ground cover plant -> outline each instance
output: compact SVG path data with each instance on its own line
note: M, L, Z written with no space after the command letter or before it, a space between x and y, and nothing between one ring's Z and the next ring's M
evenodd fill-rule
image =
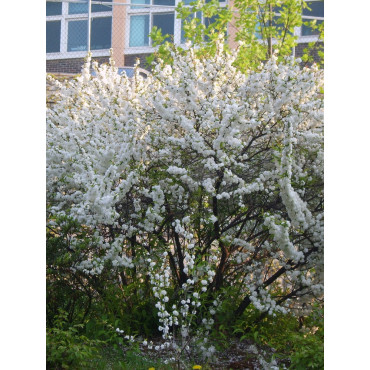
M261 346L255 355L260 358L260 366L279 366L266 362L282 353L288 361L285 366L321 368L312 359L312 354L299 352L310 339L302 340L302 348L278 346L279 340L289 342L294 333L302 338L316 325L306 319L318 311L323 297L323 73L315 67L302 69L293 58L279 64L274 56L257 69L243 73L233 65L239 54L225 53L221 37L214 54L205 58L198 57L191 46L187 52L172 51L172 66L158 60L150 77L143 79L137 72L131 80L118 74L113 64L99 66L88 57L81 76L61 87L59 101L47 112L47 229L47 261L48 327L53 328L60 326L60 308L65 312L64 318L71 328L81 324L79 335L121 348L133 347L170 354L165 361L182 369L200 362L211 363L219 351L235 336ZM311 347L318 351L322 338L318 332ZM280 323L282 332L278 335L271 321ZM266 352L262 347L267 346L276 352ZM90 74L91 67L95 69L94 77ZM82 348L87 358L90 351Z

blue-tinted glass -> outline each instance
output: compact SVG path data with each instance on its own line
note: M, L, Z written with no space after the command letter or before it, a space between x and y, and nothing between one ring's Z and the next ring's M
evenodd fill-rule
M91 50L107 49L111 48L112 21L112 17L101 17L97 18L93 18L91 25Z
M169 13L165 14L153 14L153 26L155 26L161 29L162 35L164 35L168 34L170 36L165 39L165 41L173 41L174 29L174 13Z
M131 4L143 4L148 5L150 4L150 0L131 0ZM141 8L143 7L135 6L131 6L132 9L137 8Z
M274 6L272 10L273 12L274 13L280 13L283 9L283 8L279 6L275 6L275 8Z
M107 6L108 5L103 5L93 4L92 7L92 12L103 12L112 11L112 7L111 5ZM110 3L113 1L111 0L98 0L100 1Z
M322 1L308 1L307 4L311 10L307 9L308 8L303 9L303 15L311 16L324 17L324 2Z
M71 14L77 14L88 13L88 6L87 2L85 3L70 3L69 5L69 9L68 13ZM91 9L92 12L104 12L111 11L113 7L109 6L94 4L92 4ZM101 0L99 1L110 3L113 1L111 0Z
M174 6L175 4L175 0L153 0L154 5L161 5Z
M149 15L139 15L135 16L130 16L130 39L129 43L130 47L141 46L149 46Z
M46 2L46 14L47 16L60 15L62 14L62 3L52 2Z
M307 2L307 4L311 9L312 10L307 9L303 9L302 15L321 17L324 17L324 2L322 1L310 1L312 2ZM301 35L304 36L319 35L319 31L317 29L315 30L309 26L303 24L301 30ZM316 20L316 25L322 24L324 22L321 20ZM303 21L306 22L312 21L313 20L305 19L303 17Z
M215 15L210 18L204 18L204 25L207 27L211 25L212 24L217 21L218 17L218 15Z
M87 20L81 20L77 21L68 21L68 38L67 51L87 51Z
M56 52L60 52L60 45L61 25L61 21L48 21L50 22L46 22L46 52L49 53Z
M50 2L46 2L46 14L47 16L60 15L62 14L62 3Z
M68 14L79 14L88 13L88 4L78 3L70 3L69 6L68 10Z
M262 33L261 24L258 20L256 23L255 30L255 35L257 39L262 39Z

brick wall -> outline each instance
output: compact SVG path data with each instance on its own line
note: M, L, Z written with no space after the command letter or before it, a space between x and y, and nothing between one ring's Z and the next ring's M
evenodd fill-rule
M146 63L146 59L150 54L130 54L125 56L124 60L125 66L134 66L136 62L137 59L140 59L140 67L145 69L150 70L151 69L149 65Z
M84 58L79 58L77 59L68 59L46 60L46 73L71 73L76 74L80 73L84 62ZM97 57L92 59L99 62L99 64L104 63L109 63L109 57Z
M84 62L84 58L79 58L77 59L69 59L47 60L46 65L46 73L71 73L76 74L80 73ZM130 54L124 56L124 66L134 66L137 59L140 59L140 67L149 70L152 68L147 64L146 59L150 54ZM295 50L295 54L297 58L302 56L304 49L308 47L308 43L301 43L296 46ZM93 59L99 62L99 64L109 62L109 57L97 57ZM313 50L312 53L316 62L320 60L317 50ZM123 67L123 65L119 65L119 67Z
M304 52L304 49L308 47L308 43L299 43L295 48L295 54L296 58L301 58ZM321 61L319 56L318 54L318 50L321 50L321 46L324 44L320 43L316 45L320 48L314 48L310 53L313 57L315 62L317 62Z

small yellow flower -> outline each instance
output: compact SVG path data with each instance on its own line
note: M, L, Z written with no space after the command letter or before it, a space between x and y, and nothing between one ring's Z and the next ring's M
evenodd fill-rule
M203 368L199 365L195 365L194 364L193 369L200 369Z
M154 369L156 368L152 367L147 370L156 370Z

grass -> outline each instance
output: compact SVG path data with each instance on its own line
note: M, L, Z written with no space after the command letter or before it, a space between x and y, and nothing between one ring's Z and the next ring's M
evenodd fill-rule
M141 354L137 353L133 351L129 351L125 353L121 350L117 348L111 347L106 347L101 350L100 354L100 358L96 358L91 360L91 369L102 370L147 370L153 366L156 370L171 370L174 368L170 365L164 364L160 359L154 360L145 357Z

